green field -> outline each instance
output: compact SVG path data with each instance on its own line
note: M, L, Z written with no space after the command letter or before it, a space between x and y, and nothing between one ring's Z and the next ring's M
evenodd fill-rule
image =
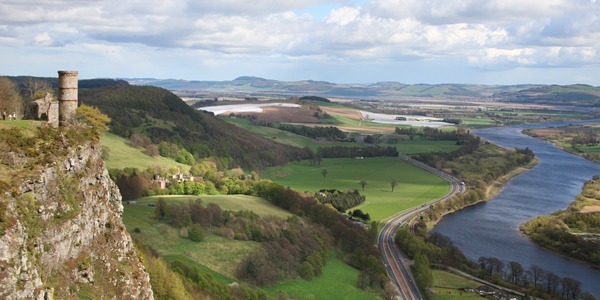
M233 277L237 264L251 252L259 244L254 242L231 240L212 234L207 234L205 241L198 243L179 237L178 230L153 218L155 208L146 205L150 203L155 203L157 199L163 197L168 203L187 202L201 197L204 205L212 202L220 205L223 209L238 210L251 210L260 215L273 215L283 217L290 216L290 213L260 198L240 195L241 196L162 196L141 198L137 200L135 205L125 205L123 220L128 230L133 237L142 243L154 248L163 256L180 259L184 257L228 277ZM141 232L135 233L134 228L139 228Z
M207 234L205 241L198 243L179 237L178 229L172 227L166 224L161 223L152 218L154 208L137 205L126 205L123 219L126 226L132 237L142 243L152 247L162 255L166 257L186 258L217 272L227 277L232 278L237 264L251 251L259 244L249 242L243 242L234 240L230 240L211 234ZM140 228L140 233L134 232L134 228Z
M366 198L366 203L358 207L370 215L372 220L380 220L390 217L396 213L422 204L441 197L449 192L450 185L441 178L420 169L398 158L393 157L379 158L352 159L348 158L324 159L320 166L311 165L309 161L303 161L299 163L290 163L281 167L270 168L262 172L262 178L268 178L278 183L300 191L316 192L321 189L330 189L349 190L358 189ZM394 179L398 180L398 184L392 193L391 183ZM366 180L367 184L363 193L359 181ZM325 178L321 175L323 168L329 172Z
M334 251L330 251L327 263L323 269L323 273L319 276L310 281L298 280L300 281L286 281L271 287L264 289L270 296L276 296L279 291L283 291L294 299L304 300L317 299L329 299L333 300L342 299L354 300L367 299L379 299L376 296L358 288L356 284L359 272L355 269L345 263L337 257Z
M8 120L10 119L2 120L0 117L0 129L10 128L14 127L19 128L31 128L33 127L35 123L41 123L36 121L28 120Z
M494 120L486 118L461 118L462 121L464 126L471 128L485 127L494 126L498 123Z
M190 166L178 163L171 159L162 156L152 157L142 152L141 149L129 146L125 139L111 133L105 133L101 140L101 145L104 147L108 147L109 151L108 159L105 161L108 169L123 169L127 167L135 168L143 170L150 167L159 166L165 168L178 167L185 171L189 170Z
M482 299L477 293L470 293L460 290L463 288L475 288L482 285L475 281L467 279L449 272L438 270L432 270L433 276L433 286L431 289L439 300L445 300L474 299Z

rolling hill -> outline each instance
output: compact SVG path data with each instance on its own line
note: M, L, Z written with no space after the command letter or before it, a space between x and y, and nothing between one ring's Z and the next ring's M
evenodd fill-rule
M480 100L480 99L511 102L563 105L594 106L600 105L600 87L579 84L569 85L542 85L538 84L504 85L448 84L406 84L395 82L381 82L370 84L340 84L322 81L307 80L297 81L281 81L249 76L242 76L230 81L196 81L169 79L165 80L148 78L140 79L125 79L130 83L136 85L150 85L162 87L173 91L234 93L239 92L260 94L283 95L303 95L310 94L328 97L343 97L363 99L377 99L428 98L445 99Z
M308 154L305 150L277 143L245 131L216 117L212 114L195 110L190 107L177 96L165 89L152 86L133 86L123 82L113 81L114 84L91 88L80 88L79 97L82 102L99 108L112 119L111 126L111 131L125 137L135 133L146 135L156 144L164 141L175 144L186 149L199 159L211 156L218 157L230 167L240 167L252 170L253 169L282 164L292 160L306 158Z

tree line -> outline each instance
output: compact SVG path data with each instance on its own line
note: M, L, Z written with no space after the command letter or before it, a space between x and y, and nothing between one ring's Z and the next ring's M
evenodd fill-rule
M431 266L452 267L494 283L509 287L535 297L545 298L576 299L596 299L593 295L581 289L581 283L574 279L567 277L562 278L553 272L544 269L536 265L532 265L528 270L519 263L513 261L506 263L494 257L481 257L476 261L471 261L446 237L436 232L427 233L423 231L416 231L416 234L411 233L408 227L404 226L396 233L395 240L399 248L403 250L409 257L414 259L413 273L420 288L427 294L432 284ZM427 226L423 223L417 226L422 228Z
M410 140L414 140L416 138L423 140L450 140L459 142L464 139L470 136L469 131L462 128L453 131L443 130L437 128L429 127L395 127L395 133L399 135L404 135L408 136Z
M274 127L278 129L294 133L303 136L309 137L315 139L322 139L332 141L337 140L341 140L346 138L346 134L338 128L334 126L320 126L312 127L301 125L280 124L279 124L269 126Z

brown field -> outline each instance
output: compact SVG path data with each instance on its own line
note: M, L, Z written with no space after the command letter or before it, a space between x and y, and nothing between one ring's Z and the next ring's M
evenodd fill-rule
M334 108L322 107L321 109L327 113L333 115L338 115L352 119L358 120L362 120L362 116L360 112L356 110L350 109L338 108Z
M316 123L320 120L314 116L315 112L316 111L303 108L277 107L263 107L263 113L244 113L244 115L255 116L257 120L261 121L270 122L297 123Z

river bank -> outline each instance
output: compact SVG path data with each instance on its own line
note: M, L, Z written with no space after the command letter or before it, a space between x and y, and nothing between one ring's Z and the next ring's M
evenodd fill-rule
M587 182L582 191L570 205L567 209L555 212L550 215L539 216L521 224L520 229L523 234L529 239L544 248L555 253L590 265L596 268L600 268L600 196L598 192L600 189L600 178L594 178Z
M508 173L500 177L485 187L485 193L484 197L476 201L457 208L452 208L441 212L441 215L435 219L428 218L425 223L428 231L435 227L446 215L452 214L460 211L466 208L482 204L488 201L498 195L510 180L531 169L538 165L539 161L536 157L530 162L523 166L519 166ZM415 220L427 212L426 211L414 217ZM414 222L409 223L414 225ZM456 197L462 196L460 195Z
M600 164L600 139L598 136L598 131L600 128L600 123L591 123L593 124L564 126L564 127L545 128L527 129L523 131L524 134L549 142L561 149L572 154L577 155Z

